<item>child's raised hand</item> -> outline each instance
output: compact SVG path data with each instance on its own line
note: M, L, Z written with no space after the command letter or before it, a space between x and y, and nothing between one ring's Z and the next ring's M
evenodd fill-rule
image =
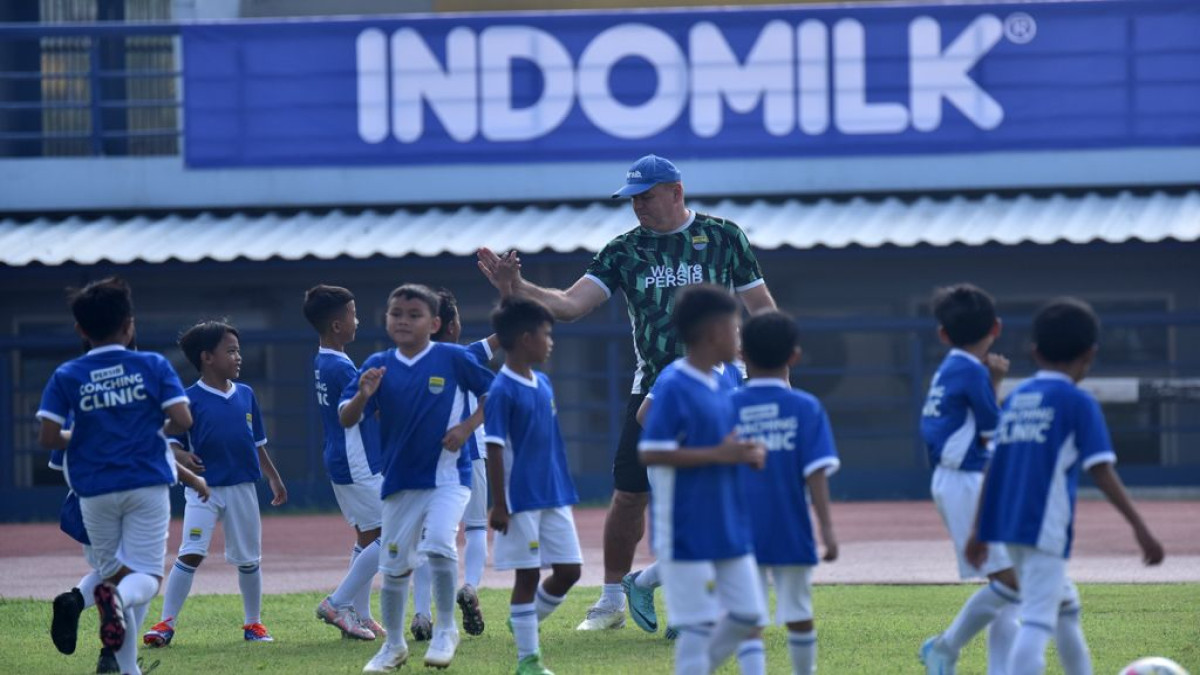
M1141 529L1135 532L1137 541L1143 553L1143 561L1146 565L1151 566L1160 564L1163 560L1165 556L1165 552L1161 543L1146 529Z
M369 398L377 392L382 378L386 372L386 367L380 367L378 368L371 368L365 371L360 378L359 385L360 392Z
M282 481L283 480L273 479L268 482L273 495L272 506L280 506L286 503L288 498L288 493L286 487Z
M998 354L990 353L985 356L985 364L988 369L991 379L995 382L1002 381L1009 371L1010 367L1010 360L1004 356Z

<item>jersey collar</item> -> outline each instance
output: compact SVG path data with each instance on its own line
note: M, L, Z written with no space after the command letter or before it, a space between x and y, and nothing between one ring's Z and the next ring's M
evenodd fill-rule
M978 364L982 365L982 361L972 354L962 349L956 347L951 349L950 354L952 356L959 356L970 360Z
M786 389L790 389L791 387L790 383L785 380L778 378L752 378L746 382L746 387L777 387Z
M230 382L231 385L227 391L222 391L208 385L201 380L197 380L196 384L199 388L210 393L228 400L235 394L237 389L236 384Z
M108 352L117 351L125 351L127 347L117 344L113 344L91 349L87 353L87 355L91 355Z
M716 391L719 387L715 377L708 373L703 373L694 367L684 359L681 358L677 368L683 373L699 381L704 384L712 390Z
M1074 384L1074 381L1067 375L1061 372L1046 370L1040 370L1035 373L1034 378L1039 379L1055 379Z
M510 369L506 364L501 367L501 373L523 385L536 389L538 388L538 381L536 377L529 379Z
M436 343L432 341L430 341L426 348L411 359L403 355L398 347L394 351L395 358L406 366L413 366L433 350Z
M319 347L319 354L331 355L353 363L349 356L345 352L325 347Z
M651 233L657 236L669 236L680 233L686 230L694 223L696 217L696 213L693 209L688 209L689 213L689 216L683 224L677 228L671 231L663 233L659 233L649 229Z

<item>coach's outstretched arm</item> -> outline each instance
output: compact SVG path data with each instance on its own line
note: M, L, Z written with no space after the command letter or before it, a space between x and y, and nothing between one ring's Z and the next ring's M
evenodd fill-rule
M491 283L500 291L502 298L512 296L526 297L544 304L554 315L557 320L569 322L577 320L590 313L608 299L608 294L598 284L583 276L566 290L545 288L524 280L520 274L520 263L515 250L500 256L485 247L478 250L478 266Z

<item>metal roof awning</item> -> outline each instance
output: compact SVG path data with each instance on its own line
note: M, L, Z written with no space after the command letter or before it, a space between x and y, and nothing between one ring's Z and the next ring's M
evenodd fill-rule
M84 219L78 216L59 220L41 218L28 222L0 220L0 264L9 266L182 261L283 260L454 255L472 255L480 246L527 253L593 251L636 224L627 202L599 202L582 205L442 209L249 215L245 214ZM688 202L696 210L728 218L743 227L755 247L768 250L781 248L981 245L989 244L1194 241L1200 240L1200 192L1182 193L994 196L945 198L820 200Z

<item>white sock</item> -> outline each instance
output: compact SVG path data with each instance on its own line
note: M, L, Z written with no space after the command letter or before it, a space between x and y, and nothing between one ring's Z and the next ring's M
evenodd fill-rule
M1024 675L1042 675L1046 667L1045 654L1046 646L1054 631L1052 627L1033 624L1026 622L1021 625L1009 659L1008 669L1009 673Z
M402 576L395 576L384 574L380 594L381 617L387 633L387 644L396 647L408 647L403 635L409 583L412 573Z
M430 556L428 562L432 578L432 588L437 611L435 625L440 630L455 630L455 596L457 585L457 561L449 558L438 556Z
M548 617L561 605L566 596L555 596L546 591L543 586L539 585L535 597L535 601L537 616L539 622L543 621Z
M136 636L141 635L141 628L145 621L145 618L149 611L149 603L144 603L134 607L134 624L127 629L128 633Z
M361 551L354 559L346 575L340 584L330 596L330 602L334 607L339 609L353 605L362 614L357 605L363 589L367 589L367 616L369 616L369 599L370 587L378 568L379 544L377 540Z
M161 620L166 621L174 628L178 617L190 592L196 569L177 560L169 573L165 589Z
M644 589L651 589L659 587L661 583L659 576L659 566L657 560L645 568L641 572L634 580L635 585Z
M433 614L431 606L432 602L431 590L432 584L430 565L427 561L416 568L413 573L412 590L415 613L431 618Z
M378 559L381 548L381 541L377 539L364 550L360 548L360 555L365 552L367 556L367 564L371 567L370 575L355 594L353 602L354 607L359 616L365 619L372 619L371 600L374 579L378 569Z
M1060 611L1056 628L1055 637L1060 663L1066 675L1092 675L1093 671L1089 650L1082 630L1080 608L1078 604Z
M611 584L605 583L603 587L602 597L597 604L598 607L604 607L623 611L626 607L626 601L623 589L621 583Z
M987 631L988 655L988 675L1006 675L1008 660L1019 629L1019 604L1011 603L999 612L995 618L989 625Z
M1004 608L1017 601L1017 592L995 581L993 581L978 590L969 598L942 637L943 645L956 656L971 639L989 625Z
M137 662L137 645L141 641L138 631L133 628L136 622L136 613L133 606L129 604L124 604L124 615L127 627L127 633L122 647L115 652L115 657L124 675L140 675L141 672ZM122 585L129 577L128 575L121 583ZM123 594L121 602L125 602Z
M712 632L709 645L708 658L712 669L717 669L729 658L734 654L740 644L756 631L757 625L757 618L751 618L739 617L732 614L726 614L716 625Z
M691 625L678 627L679 635L676 641L675 650L675 675L693 675L698 673L706 675L712 671L708 655L712 629L710 625Z
M93 570L80 579L76 587L83 597L83 607L87 609L95 604L94 595L94 590L97 585L103 581L99 574Z
M766 659L765 646L761 637L742 641L737 650L737 661L741 675L766 675Z
M147 574L134 572L124 577L116 587L126 608L149 603L157 593L159 585L157 578Z
M811 675L816 672L817 638L815 629L806 632L798 631L788 631L788 649L792 664L792 671L794 675Z
M518 653L518 660L523 659L539 651L539 638L538 634L539 624L538 612L533 602L526 604L511 604L510 609L511 622Z
M467 526L465 532L464 571L465 583L475 588L479 588L487 557L487 526Z
M238 572L239 588L242 596L245 618L245 625L261 623L262 581L261 567L257 562L249 565L238 566Z

